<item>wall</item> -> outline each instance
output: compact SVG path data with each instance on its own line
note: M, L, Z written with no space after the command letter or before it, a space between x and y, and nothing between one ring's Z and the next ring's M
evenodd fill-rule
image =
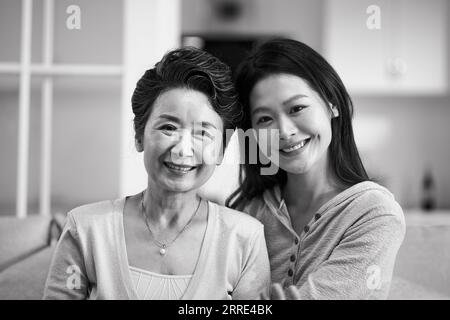
M431 168L436 187L437 206L441 208L450 208L450 202L449 194L450 188L450 171L448 167L450 162L450 129L449 125L450 117L450 97L400 97L396 98L386 97L355 97L356 114L355 123L364 118L382 117L387 125L389 134L386 140L378 145L375 150L363 154L366 165L372 175L381 179L394 193L402 205L406 208L415 208L419 206L421 197L421 184L425 168Z

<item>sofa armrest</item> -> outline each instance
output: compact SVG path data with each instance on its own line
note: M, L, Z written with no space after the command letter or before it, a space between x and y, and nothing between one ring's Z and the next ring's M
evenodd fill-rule
M0 300L17 300L30 299L37 300L42 299L46 280L55 246L50 246L24 259L10 267L0 273Z
M66 220L66 215L64 214L55 214L51 220L50 223L48 238L47 245L52 245L56 243L59 239L62 233Z
M450 300L450 296L444 294L436 291L431 288L427 287L421 285L405 279L398 277L394 277L392 281L391 286L389 293L388 300Z
M450 252L449 248L450 240L450 225L422 223L422 225L416 224L407 224L406 235L403 243L398 253L394 270L394 276L408 281L434 292L438 292L446 296L450 296Z
M22 219L14 217L0 217L0 272L28 256L39 251L48 246L49 228L51 217L35 215Z

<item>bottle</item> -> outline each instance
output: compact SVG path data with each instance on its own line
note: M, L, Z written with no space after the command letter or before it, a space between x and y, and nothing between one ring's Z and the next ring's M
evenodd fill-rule
M430 169L428 168L425 172L422 181L422 192L421 209L427 212L429 212L435 209L436 207L435 184L435 182L432 174Z

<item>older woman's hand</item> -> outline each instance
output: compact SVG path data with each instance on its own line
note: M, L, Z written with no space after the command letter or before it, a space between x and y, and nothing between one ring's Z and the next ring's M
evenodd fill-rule
M287 288L285 292L280 283L273 283L271 287L270 293L270 297L269 297L265 294L261 294L261 300L301 300L301 297L298 289L296 286L292 285Z

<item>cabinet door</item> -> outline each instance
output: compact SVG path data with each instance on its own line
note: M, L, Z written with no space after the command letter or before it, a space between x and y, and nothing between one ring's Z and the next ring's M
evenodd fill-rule
M326 0L325 33L324 41L325 55L340 75L352 94L444 94L447 89L447 35L448 29L446 19L448 12L448 6L445 0L433 0L429 1L419 0Z

